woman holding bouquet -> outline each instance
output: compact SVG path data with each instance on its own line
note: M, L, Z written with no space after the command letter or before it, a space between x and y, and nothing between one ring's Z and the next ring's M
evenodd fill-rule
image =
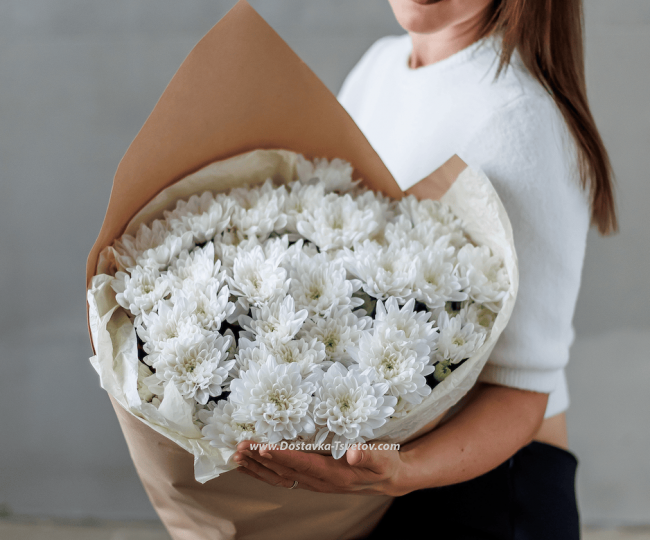
M587 103L584 72L581 0L389 0L397 19L407 32L405 36L383 38L373 45L349 75L338 97L405 191L456 152L470 165L482 169L496 187L512 222L520 270L519 297L511 319L473 391L434 430L402 446L400 451L350 450L342 460L294 451L252 452L244 441L235 457L244 473L273 485L321 492L381 494L397 497L371 538L406 537L424 528L439 538L499 538L579 539L579 524L574 488L576 459L568 450L565 415L569 402L564 370L573 338L572 320L580 282L587 232L591 222L604 234L616 230L611 167Z

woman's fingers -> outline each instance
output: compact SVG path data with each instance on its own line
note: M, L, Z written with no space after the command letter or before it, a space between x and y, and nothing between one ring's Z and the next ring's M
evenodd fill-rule
M338 492L333 490L332 486L326 484L316 479L305 477L296 472L293 476L284 477L278 474L255 459L249 457L244 459L234 461L242 466L238 469L241 472L275 487L280 487L288 489L294 485L294 481L298 479L298 484L295 489L303 489L312 491L329 493Z
M265 449L260 453L271 462L286 467L288 467L304 475L329 483L344 485L348 483L353 477L350 473L347 463L335 460L330 456L326 456L294 450L275 450Z
M271 459L260 453L250 451L246 451L246 455L253 459L263 466L273 471L280 476L288 479L295 478L299 475L304 476L296 470L285 465L275 462Z
M284 478L273 471L261 465L254 458L250 458L243 460L235 460L238 463L248 471L253 473L260 479L271 485L280 487L289 488L293 485L294 481Z
M281 477L291 480L297 480L300 486L317 491L324 492L334 492L336 489L332 483L305 474L289 466L278 463L264 455L259 454L255 452L251 452L252 459L262 466L271 470Z
M257 450L250 450L251 441L243 441L237 445L238 451L246 454L246 452L255 453L260 453L266 458L295 470L306 475L324 480L328 479L327 473L325 469L325 465L326 457L318 454L312 454L294 450L272 450L271 447L261 447Z

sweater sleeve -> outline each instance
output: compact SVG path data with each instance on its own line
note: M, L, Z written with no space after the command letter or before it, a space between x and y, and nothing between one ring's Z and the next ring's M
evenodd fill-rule
M490 179L502 200L512 224L520 274L518 297L511 317L479 379L485 382L550 394L561 383L574 335L572 322L580 283L587 233L590 221L588 199L579 185L575 147L558 110L550 97L541 94L525 95L496 111L468 141L460 155L469 165L481 168Z

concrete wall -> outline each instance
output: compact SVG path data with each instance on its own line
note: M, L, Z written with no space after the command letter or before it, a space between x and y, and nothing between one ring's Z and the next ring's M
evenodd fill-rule
M87 358L91 354L86 331L84 304L84 261L102 222L116 165L173 74L197 40L225 13L235 0L111 0L0 0L0 337L0 500L5 512L69 517L146 518L155 517L132 467L117 422ZM588 79L593 110L612 157L618 178L622 234L608 240L591 235L576 320L577 337L570 365L572 404L570 415L571 444L580 457L579 488L583 518L590 524L650 523L650 466L647 459L650 362L648 358L650 287L647 283L650 218L645 206L650 198L650 107L647 90L650 83L650 4L645 0L586 0ZM378 37L399 31L385 0L251 0L254 5L334 92L365 49Z

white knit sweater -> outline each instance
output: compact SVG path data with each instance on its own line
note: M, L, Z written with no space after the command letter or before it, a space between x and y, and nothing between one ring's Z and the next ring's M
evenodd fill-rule
M404 190L422 179L456 153L471 166L482 169L493 183L505 206L512 224L520 271L519 295L510 321L479 379L487 382L550 394L546 418L566 410L569 402L564 370L574 336L572 321L579 288L590 216L587 195L580 189L575 147L560 113L549 94L532 78L516 54L509 69L495 81L498 39L487 38L440 62L413 70L407 65L412 47L409 35L381 38L366 53L346 79L338 97Z

